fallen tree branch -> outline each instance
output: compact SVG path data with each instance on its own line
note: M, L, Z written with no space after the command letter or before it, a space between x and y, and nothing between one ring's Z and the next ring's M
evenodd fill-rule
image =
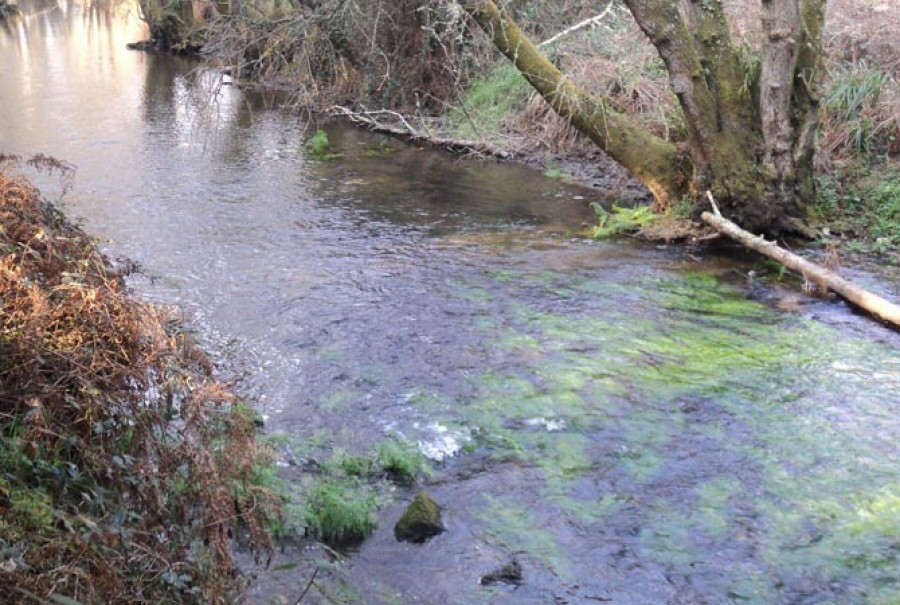
M508 160L515 155L508 150L479 141L436 136L425 127L421 130L412 126L405 116L395 111L387 110L355 111L343 106L334 106L331 110L331 114L345 117L351 122L375 132L386 134L416 142L424 142L433 146L460 153L470 153L486 155ZM378 118L385 115L393 121L388 124Z
M825 289L833 291L850 303L864 310L883 321L896 327L900 327L900 306L857 286L833 272L786 250L760 236L754 235L742 229L734 223L721 216L707 211L702 213L701 219L712 227L743 245L780 263L786 267L800 274L806 279Z

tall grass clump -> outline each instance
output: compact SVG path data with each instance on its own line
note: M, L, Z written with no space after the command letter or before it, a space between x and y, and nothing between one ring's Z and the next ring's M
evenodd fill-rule
M502 130L505 121L509 120L515 113L524 109L530 96L531 88L515 67L506 60L494 65L487 73L476 79L468 89L459 107L450 114L451 123L456 124L456 135L463 138L476 137L485 137Z
M412 444L396 439L390 439L380 446L376 455L378 464L387 475L397 482L403 484L413 484L419 477L429 475L432 471L427 458Z
M841 157L849 154L864 155L889 153L900 149L900 116L896 115L900 108L900 92L895 79L876 65L864 61L856 63L839 65L833 68L825 95L822 114L820 149L827 157Z
M308 534L332 546L339 547L357 544L370 535L377 525L375 514L377 505L374 493L364 488L357 480L332 478L318 483L307 490L305 494L305 520Z
M268 518L278 515L278 500L271 491L255 483L259 467L267 463L265 451L256 446L253 416L247 405L209 378L210 364L168 311L134 300L87 235L69 223L27 180L0 172L0 569L0 602L159 603L232 603L241 590L229 544L236 530L247 532L258 551L272 553L272 543L265 526Z

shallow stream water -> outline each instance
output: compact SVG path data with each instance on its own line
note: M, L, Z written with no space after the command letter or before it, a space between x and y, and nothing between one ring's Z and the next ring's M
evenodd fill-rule
M337 557L300 541L285 544L269 571L260 570L248 596L256 602L295 602L318 565L317 581L303 602L381 603L890 604L900 603L900 337L834 301L792 295L765 266L732 250L593 241L582 235L595 218L588 203L615 198L615 192L580 188L518 166L457 158L333 124L323 126L338 157L318 160L303 151L314 128L294 113L275 109L278 99L242 93L188 60L127 51L124 44L142 38L144 29L129 6L23 0L24 21L0 28L0 152L47 153L77 165L76 187L63 201L114 257L126 257L143 267L131 284L144 298L179 306L227 377L255 399L289 478L306 481L311 460L324 464L334 451L369 455L390 439L407 441L431 459L432 474L417 488L361 485L378 502L378 530L358 548ZM447 532L421 545L396 542L391 529L407 503L423 485L443 507ZM873 262L846 268L847 275L896 300L900 294L900 271ZM522 568L522 583L481 584L479 579L515 559ZM59 193L57 181L45 176L39 180L50 198Z

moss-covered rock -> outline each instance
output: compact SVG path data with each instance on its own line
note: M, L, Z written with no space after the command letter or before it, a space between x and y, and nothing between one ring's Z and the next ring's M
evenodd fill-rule
M408 507L395 526L394 533L398 541L407 541L415 543L422 543L432 537L445 531L441 515L441 508L433 498L425 492L419 492Z

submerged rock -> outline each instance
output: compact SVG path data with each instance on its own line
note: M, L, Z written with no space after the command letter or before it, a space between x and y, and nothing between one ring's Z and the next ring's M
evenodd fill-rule
M482 577L479 582L483 585L490 585L499 583L515 585L517 586L521 584L523 580L522 569L520 564L514 558L511 561L502 567Z
M431 496L424 491L417 494L395 526L394 531L397 541L406 541L416 543L422 543L432 537L445 531L441 516L441 508Z

